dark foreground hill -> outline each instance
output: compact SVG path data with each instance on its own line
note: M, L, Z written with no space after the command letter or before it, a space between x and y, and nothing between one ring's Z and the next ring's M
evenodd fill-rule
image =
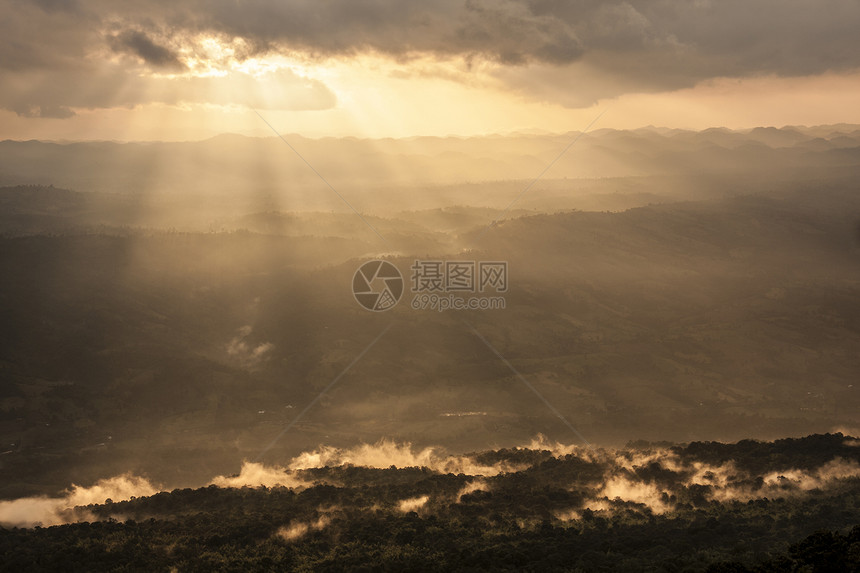
M472 571L495 570L558 571L860 571L860 441L837 434L764 442L748 440L733 444L701 442L675 446L640 443L621 450L592 450L555 444L428 460L424 467L371 467L348 464L290 469L267 468L270 481L276 475L293 486L186 489L67 510L67 525L29 529L0 529L0 571L170 571Z

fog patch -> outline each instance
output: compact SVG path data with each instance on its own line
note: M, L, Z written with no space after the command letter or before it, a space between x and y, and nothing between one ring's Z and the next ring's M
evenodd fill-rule
M82 507L93 504L104 504L107 500L116 501L124 501L135 497L150 496L160 491L144 478L127 474L99 481L89 487L73 485L65 496L57 498L44 496L24 498L8 501L0 501L0 525L8 527L26 527L58 525L89 520L94 520L94 516Z
M429 495L424 495L406 499L400 501L397 506L399 511L406 513L417 510L425 506L429 499Z
M827 488L842 480L860 478L860 465L855 461L847 461L840 458L836 458L814 470L791 469L768 473L762 476L760 482L754 486L746 485L732 485L714 490L710 499L718 501L746 501L768 497L795 495L814 490Z
M522 447L526 449L540 451L549 451L555 457L562 457L570 454L574 454L578 455L583 454L588 451L587 448L581 448L575 445L566 445L559 442L551 442L547 437L539 433L536 437Z
M646 505L654 514L661 514L671 510L672 506L664 502L664 493L652 484L636 481L620 476L615 476L606 482L597 497L612 500L618 500Z
M234 476L217 476L209 483L218 487L233 488L266 486L271 487L280 486L292 488L302 488L312 485L294 476L291 471L278 467L265 466L261 463L245 461L242 465L240 473Z
M595 512L604 511L608 511L613 508L608 500L604 498L605 499L596 499L588 501L582 508Z
M556 519L563 522L574 521L581 519L581 513L574 509L555 511L553 515Z
M289 464L289 469L296 470L351 465L372 468L385 469L393 466L397 468L424 467L438 472L482 476L493 476L503 473L521 470L523 466L502 462L490 466L478 463L469 456L452 456L445 454L441 448L428 447L415 450L410 442L400 443L384 439L372 444L361 444L352 448L337 448L329 446L322 446L310 452L304 452L293 458Z
M456 496L456 502L459 503L463 496L473 493L477 491L489 491L489 484L483 479L473 481L469 482L462 487L458 492Z
M249 339L253 331L253 326L247 325L238 329L237 334L226 345L227 354L232 358L238 361L243 365L247 367L254 367L259 365L267 356L274 347L273 343L267 342L255 343Z
M315 521L307 522L292 522L288 525L278 529L276 536L287 542L293 542L305 536L308 532L322 530L329 524L330 520L327 516L322 516Z

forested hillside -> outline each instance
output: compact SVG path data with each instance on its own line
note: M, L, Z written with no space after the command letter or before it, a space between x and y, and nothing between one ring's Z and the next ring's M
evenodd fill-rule
M67 510L62 516L72 524L30 529L0 529L1 570L112 571L124 570L239 571L387 571L410 570L443 571L508 570L553 571L857 571L860 565L860 441L837 434L769 442L745 441L733 444L702 442L676 446L640 443L621 450L597 450L548 444L437 459L433 466L376 468L349 464L297 469L267 468L269 487L224 487L242 482L242 475L215 480L220 484L198 489L186 489Z

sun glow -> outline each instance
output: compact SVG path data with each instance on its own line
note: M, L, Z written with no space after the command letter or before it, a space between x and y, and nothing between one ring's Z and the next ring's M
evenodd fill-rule
M256 53L242 37L227 39L214 36L196 36L185 40L179 52L187 69L170 76L211 77L224 77L236 73L259 79L282 70L288 70L298 77L312 79L323 79L331 76L330 65L326 62L314 62L301 54L273 52Z

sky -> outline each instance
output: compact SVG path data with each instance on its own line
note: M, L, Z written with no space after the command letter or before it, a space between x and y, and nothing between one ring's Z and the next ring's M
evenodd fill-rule
M197 140L228 132L259 136L273 135L267 121L280 133L309 136L404 137L423 135L478 135L529 130L559 132L583 129L600 115L597 127L634 128L650 125L693 129L860 123L860 1L841 0L285 0L0 0L0 139L95 140Z

